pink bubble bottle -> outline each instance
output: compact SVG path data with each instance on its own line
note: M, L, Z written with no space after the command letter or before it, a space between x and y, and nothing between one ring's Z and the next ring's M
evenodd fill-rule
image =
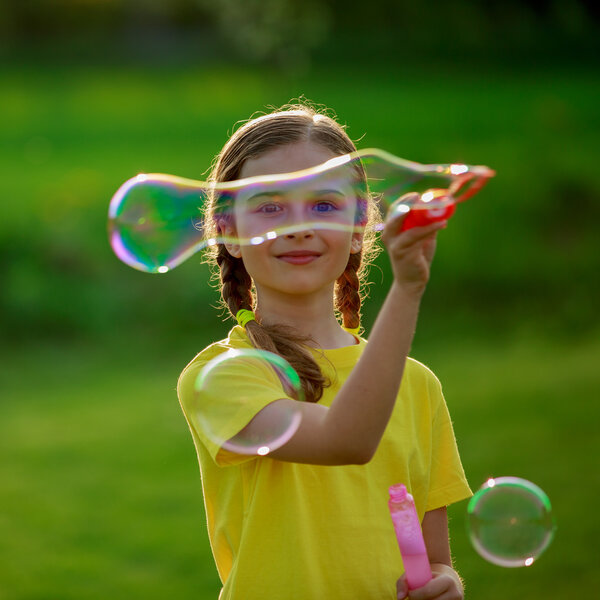
M390 498L388 504L403 562L408 586L410 590L422 587L432 578L432 574L426 548L423 537L420 524L412 495L408 493L404 483L390 486L389 491Z

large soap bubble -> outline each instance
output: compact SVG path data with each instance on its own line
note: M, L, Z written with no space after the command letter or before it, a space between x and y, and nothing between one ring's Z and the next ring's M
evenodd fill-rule
M555 526L550 502L544 491L530 481L516 477L489 478L470 500L467 511L468 515L467 523L470 539L477 552L485 559L494 564L505 567L517 567L530 566L550 544L554 536Z
M109 210L109 238L114 251L123 262L139 270L155 273L164 273L175 267L206 246L228 241L243 245L256 245L283 235L307 229L329 229L355 232L366 226L366 194L371 194L378 204L384 217L392 207L403 205L411 209L403 228L450 217L456 204L474 195L494 173L489 167L458 164L425 165L404 160L378 149L366 149L335 158L309 169L291 173L253 177L225 183L210 183L161 174L141 174L125 182L112 198ZM234 236L207 237L203 225L203 211L210 197L216 197L217 212L222 222L234 222L239 226ZM375 223L374 228L381 229L382 223Z
M237 454L248 455L266 455L285 444L297 430L301 421L300 402L303 398L299 376L287 361L280 356L267 351L255 349L231 349L207 363L198 376L195 383L196 394L190 416L193 424L204 438L218 447ZM251 404L256 398L256 389L275 397L269 408L269 419L261 421L259 426L254 420L240 429L240 416L253 409ZM282 401L276 401L279 394Z

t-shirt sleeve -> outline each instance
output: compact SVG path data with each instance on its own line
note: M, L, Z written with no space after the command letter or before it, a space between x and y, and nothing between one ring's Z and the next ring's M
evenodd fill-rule
M195 440L204 446L213 460L220 466L236 464L256 458L256 452L244 453L243 444L234 447L226 443L239 433L261 410L274 401L288 397L275 370L265 362L254 358L237 358L231 361L222 359L227 355L224 353L210 360L200 356L185 369L179 378L178 387L179 400Z
M430 486L427 500L426 511L433 510L470 497L472 493L468 484L461 462L450 416L442 391L440 381L432 374L431 380L429 385L433 403L431 473Z

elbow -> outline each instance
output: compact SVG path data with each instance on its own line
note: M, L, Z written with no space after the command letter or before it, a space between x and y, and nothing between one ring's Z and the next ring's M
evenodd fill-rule
M347 464L360 465L366 465L371 461L375 454L376 448L362 448L354 446L354 447L350 449L350 452L347 458Z
M349 447L346 447L331 449L326 453L323 461L319 461L317 464L324 464L332 466L361 465L365 465L373 458L374 452L369 451L354 444Z
M324 456L326 456L326 464L342 466L343 465L364 465L370 462L373 458L377 450L380 439L373 440L367 439L367 436L357 439L357 437L345 433L342 435L334 435L324 438L327 440L324 448L322 448Z

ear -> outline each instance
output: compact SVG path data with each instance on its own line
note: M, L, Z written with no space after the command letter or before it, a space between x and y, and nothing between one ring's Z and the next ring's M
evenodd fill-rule
M355 232L352 235L350 251L351 254L356 254L362 250L363 242L363 234Z
M236 242L237 238L236 228L229 224L224 225L220 226L220 231L224 238L224 245L226 249L230 255L236 258L241 258L241 246Z

